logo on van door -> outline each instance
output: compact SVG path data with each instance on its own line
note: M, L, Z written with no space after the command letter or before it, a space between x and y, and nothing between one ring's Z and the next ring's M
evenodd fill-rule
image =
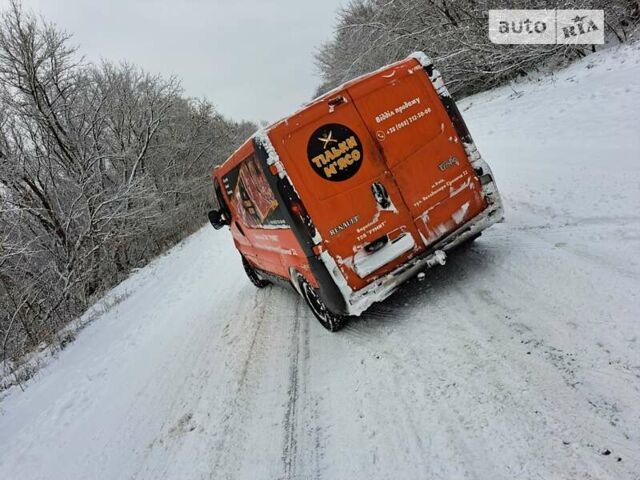
M309 140L307 148L308 159L314 171L322 178L331 181L344 181L354 176L359 169L363 160L363 154L362 145L357 135L349 128L340 124L327 124L314 131Z

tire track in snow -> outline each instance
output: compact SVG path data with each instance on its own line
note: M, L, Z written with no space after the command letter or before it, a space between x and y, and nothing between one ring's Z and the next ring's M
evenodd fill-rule
M214 444L214 457L212 463L212 471L215 478L233 478L228 469L237 469L241 464L241 459L244 448L242 438L245 434L244 430L246 421L251 409L252 400L250 393L249 377L253 368L260 368L260 363L255 361L265 340L262 331L265 318L266 296L271 292L267 291L260 291L255 294L251 310L244 315L245 324L255 324L247 347L241 357L241 365L231 397L223 408L222 423L218 437ZM258 371L254 375L259 378Z
M291 479L295 478L297 458L297 421L299 390L299 366L300 350L299 345L300 339L299 335L301 322L300 315L296 315L290 338L291 343L290 352L290 360L288 380L288 398L285 416L283 424L284 430L284 442L282 452L282 456L284 475L284 479ZM301 303L297 301L297 307Z
M310 367L310 322L315 320L307 310L306 304L300 299L296 297L295 318L290 337L289 364L287 396L287 402L283 424L283 437L282 456L284 479L306 478L321 479L320 465L323 449L318 413L318 401L309 395Z
M319 410L319 400L312 394L311 385L312 377L310 373L311 367L311 359L310 340L311 334L310 327L310 323L316 320L310 316L309 311L305 311L302 334L304 341L303 357L304 359L304 375L303 388L307 416L305 416L306 420L306 431L305 431L309 445L305 445L304 453L310 453L306 463L311 467L311 475L308 468L306 470L308 478L318 480L322 477L321 466L321 462L324 456L325 447L322 435L322 427L320 423ZM297 307L306 309L306 305L300 300Z

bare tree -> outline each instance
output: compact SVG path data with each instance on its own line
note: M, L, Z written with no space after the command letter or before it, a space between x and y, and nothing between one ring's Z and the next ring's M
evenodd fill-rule
M237 124L220 116L209 102L184 98L178 80L149 74L130 64L84 64L69 44L70 36L23 10L16 1L0 16L0 343L6 366L37 345L54 340L60 328L84 311L98 296L124 276L205 223L207 205L212 199L209 175L211 168L223 159L256 127L251 124Z
M524 0L508 2L493 0L353 0L338 13L336 30L332 39L320 47L316 54L316 61L322 80L318 93L327 91L345 81L399 59L416 50L422 50L428 53L446 74L448 85L453 94L465 95L487 89L546 64L561 64L584 55L589 46L539 45L497 45L490 42L487 35L489 9L515 8L519 9L584 8L605 9L608 41L627 41L638 26L640 11L637 0L580 1L564 0Z

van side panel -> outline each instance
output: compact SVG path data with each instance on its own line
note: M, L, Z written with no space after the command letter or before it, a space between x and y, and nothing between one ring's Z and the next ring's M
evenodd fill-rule
M253 266L267 273L290 280L289 269L292 266L303 270L302 265L307 263L303 252L295 236L281 214L284 206L276 200L267 179L250 143L238 149L232 158L232 165L215 173L222 188L222 192L232 214L230 229L237 249Z

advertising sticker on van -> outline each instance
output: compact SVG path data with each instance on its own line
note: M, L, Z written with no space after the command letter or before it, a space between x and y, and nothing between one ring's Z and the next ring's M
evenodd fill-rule
M308 158L311 166L316 173L324 179L332 181L344 181L354 176L361 166L363 159L363 149L359 138L350 128L340 124L326 124L315 130L309 139L307 149Z

